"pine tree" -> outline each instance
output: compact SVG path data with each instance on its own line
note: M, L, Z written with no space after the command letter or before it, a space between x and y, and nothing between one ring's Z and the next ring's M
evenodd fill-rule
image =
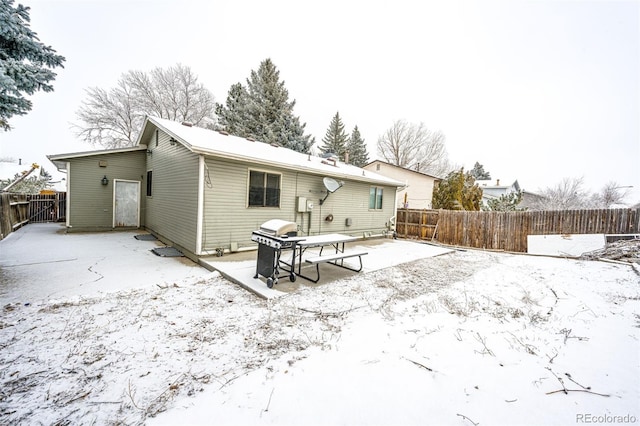
M39 41L38 35L29 28L30 17L29 12L30 8L20 5L13 7L14 0L0 0L0 127L6 131L10 130L9 119L15 115L23 115L32 109L32 102L25 98L25 94L30 96L39 90L46 92L53 92L53 86L49 83L55 80L56 74L51 69L58 67L63 67L64 57L56 54L55 50Z
M319 149L324 153L332 153L337 155L340 160L344 161L344 156L349 139L349 138L345 131L345 127L339 115L338 111L333 118L326 132L325 136L322 140L323 144Z
M347 150L349 153L349 162L354 165L358 167L362 167L368 163L368 157L369 157L364 139L361 136L358 126L355 126L353 130L350 138L347 144Z
M473 169L469 172L476 180L490 180L491 178L490 173L485 171L483 165L482 165L478 162L477 161L474 165Z
M248 137L252 136L247 129L245 124L248 119L248 93L240 82L231 86L227 98L225 105L220 104L216 104L215 111L218 118L218 123L220 127L231 134L243 137Z
M475 179L470 172L464 173L463 169L452 172L442 181L438 185L434 190L432 200L434 210L437 209L478 211L480 210L482 198L482 189L475 183Z
M278 144L300 152L308 153L315 140L309 135L304 134L306 124L300 122L299 117L293 115L295 100L288 102L289 95L283 81L279 80L279 72L271 60L267 59L260 64L258 71L251 71L246 88L239 83L233 86L229 92L226 106L216 104L216 111L219 116L222 129L236 135L246 137L252 137L262 142Z
M482 210L491 211L500 211L504 212L511 211L521 211L525 209L517 207L522 200L523 195L522 191L518 191L507 194L500 195L500 197L488 200L487 206L483 206Z

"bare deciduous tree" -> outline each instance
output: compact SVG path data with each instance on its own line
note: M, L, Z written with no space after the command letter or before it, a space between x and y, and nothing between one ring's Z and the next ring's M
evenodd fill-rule
M448 156L445 144L446 137L442 132L429 130L424 123L415 124L409 123L404 120L396 120L393 124L378 140L377 144L378 154L388 162L406 168L430 174L436 176L443 176L450 172L452 167L448 160Z
M631 187L629 186L623 186L616 182L612 181L606 184L601 190L601 192L594 195L593 198L596 207L605 208L609 208L615 205L623 205L625 198L629 195Z
M537 210L562 210L581 209L588 208L591 203L591 196L583 187L583 177L579 178L564 178L560 183L553 187L549 187L539 192L542 198L537 199L535 203L531 208Z
M178 64L167 69L155 68L151 72L131 71L123 74L114 88L107 90L95 87L86 90L87 96L76 114L82 123L73 126L77 131L78 136L90 144L108 148L131 147L135 142L145 116L150 115L177 121L187 121L199 127L211 127L215 124L214 105L214 98L210 91L203 86L189 67Z
M629 195L629 186L622 186L615 182L609 182L602 189L600 193L591 193L583 188L583 177L579 178L565 178L560 183L553 187L549 187L539 192L540 197L529 207L533 210L561 210L584 209L610 208L617 204L624 204L624 199Z

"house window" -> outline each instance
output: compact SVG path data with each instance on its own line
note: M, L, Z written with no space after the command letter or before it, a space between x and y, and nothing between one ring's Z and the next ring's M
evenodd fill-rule
M379 187L370 187L369 209L382 209L383 192L383 188Z
M150 197L151 195L152 197L152 171L150 170L151 171L147 171L146 191L146 195Z
M280 193L280 184L281 176L278 174L274 174L258 171L250 171L249 184L248 205L251 207L279 207Z

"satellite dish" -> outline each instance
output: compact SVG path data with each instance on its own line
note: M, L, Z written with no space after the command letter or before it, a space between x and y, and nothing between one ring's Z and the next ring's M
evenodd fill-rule
M323 183L326 189L331 193L335 192L336 190L340 188L343 184L342 182L339 182L334 179L328 177L324 177L323 179Z
M324 204L323 203L329 195L329 194L334 192L342 186L345 184L341 181L339 182L334 179L328 177L324 177L323 179L323 183L328 192L327 193L324 198L320 200L320 205Z

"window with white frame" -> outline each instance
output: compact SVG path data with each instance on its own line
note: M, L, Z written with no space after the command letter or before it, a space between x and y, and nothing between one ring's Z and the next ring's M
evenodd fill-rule
M382 209L383 193L383 188L381 187L370 187L369 209Z
M280 207L280 191L281 175L262 171L250 170L249 175L248 206L251 207Z

